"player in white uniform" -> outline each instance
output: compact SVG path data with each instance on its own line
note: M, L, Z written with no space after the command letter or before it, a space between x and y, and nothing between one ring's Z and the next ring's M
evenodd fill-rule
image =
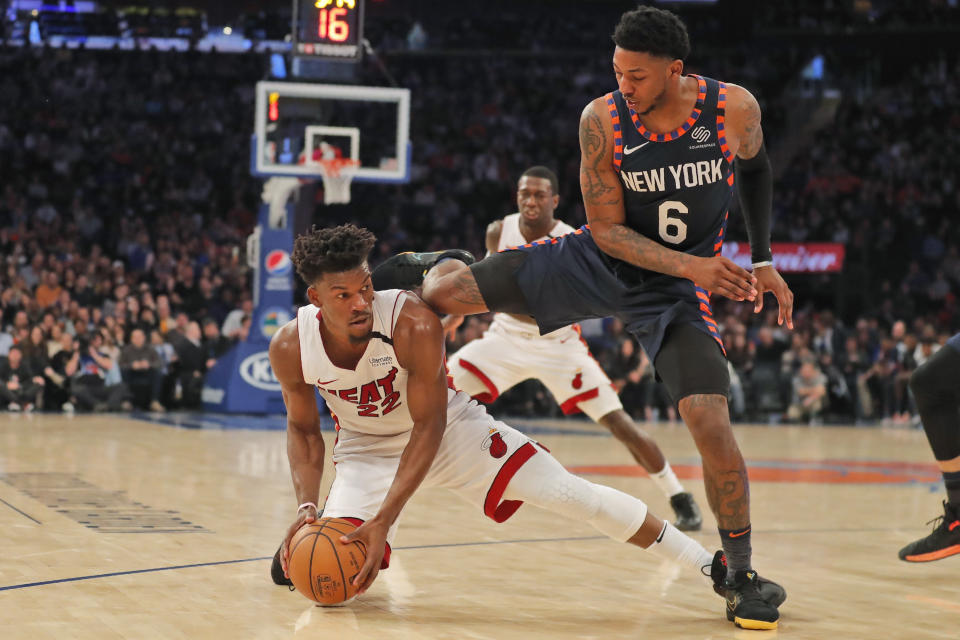
M445 366L443 331L439 317L413 293L395 290L374 293L366 258L375 240L372 233L349 224L312 232L297 238L292 258L298 272L307 283L310 303L270 341L270 362L281 385L287 411L288 455L295 492L300 506L280 548L284 573L290 538L305 523L315 521L325 454L314 396L318 389L338 424L338 438L332 454L337 473L323 509L324 516L353 518L362 524L342 541L359 540L366 545L368 559L354 581L362 594L389 560L388 552L402 508L419 486L442 486L454 490L499 523L507 519L524 501L591 525L615 540L631 543L696 570L710 565L712 574L720 575L721 551L712 556L700 544L650 512L642 501L616 490L587 481L566 471L547 451L521 433L489 416L483 407L451 387Z
M578 325L569 326L541 336L533 318L496 312L493 322L482 338L470 342L450 357L449 365L456 387L483 403L493 402L499 395L522 381L532 378L540 380L551 393L565 414L584 413L607 429L622 442L668 498L676 515L675 526L682 530L700 530L702 517L692 495L684 489L655 441L634 423L625 411L610 381L581 338ZM559 202L557 176L548 167L536 166L526 170L519 179L517 197L519 211L489 225L486 235L487 250L492 253L539 241L549 241L575 230L553 216ZM445 329L451 334L463 320L463 316L447 316L444 320Z

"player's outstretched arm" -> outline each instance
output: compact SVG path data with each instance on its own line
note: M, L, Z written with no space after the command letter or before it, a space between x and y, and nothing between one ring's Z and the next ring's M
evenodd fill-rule
M354 580L360 594L365 592L373 582L379 571L389 529L429 471L441 443L447 419L447 391L443 333L439 317L422 301L409 298L404 305L394 331L394 347L400 365L408 371L407 388L408 407L413 423L410 438L402 454L394 480L377 514L350 534L340 538L344 542L359 540L365 544L368 553L366 561Z
M763 294L768 291L774 293L779 305L779 324L786 322L788 328L792 329L793 294L773 265L770 238L773 178L770 164L765 148L761 123L761 112L758 102L750 92L737 85L729 84L728 89L727 125L732 144L736 145L735 170L739 196L749 238L757 292L755 303L755 313L763 309Z
M604 253L642 268L670 275L689 279L708 289L735 300L753 299L752 275L729 260L721 257L703 258L668 248L626 226L623 190L613 164L613 126L604 99L598 98L586 106L581 116L579 132L581 151L580 183L587 217L594 240Z
M304 382L302 370L298 329L295 319L280 329L271 340L269 354L271 366L281 386L281 390L287 413L287 452L292 479L298 504L317 504L324 463L325 445L321 434L314 387ZM296 520L288 529L282 544L281 563L286 576L289 541L297 530L305 523L313 522L317 516L317 506L307 506L298 510Z

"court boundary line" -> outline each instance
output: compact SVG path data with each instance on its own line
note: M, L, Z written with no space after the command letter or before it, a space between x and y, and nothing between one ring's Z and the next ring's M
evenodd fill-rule
M273 556L267 556L242 559L199 563L104 573L19 584L0 586L0 592L4 591L71 582L145 573L223 565L268 560L272 560ZM452 543L442 543L431 545L423 545L400 547L395 547L394 550L410 550L435 548L523 543L554 542L592 540L606 539L606 536L582 536L580 537L540 538L500 540L496 541L483 541Z
M0 592L56 584L121 576L175 570L272 560L273 555L258 557L151 568L104 573L10 585L0 586ZM394 551L493 545L504 544L608 540L606 535L546 538L533 538L445 543L393 547ZM822 529L790 529L755 531L764 534L831 533L902 532L903 528L882 528Z
M1 498L0 497L0 502L2 502L9 507L37 524L42 524L42 522L34 518L28 514Z

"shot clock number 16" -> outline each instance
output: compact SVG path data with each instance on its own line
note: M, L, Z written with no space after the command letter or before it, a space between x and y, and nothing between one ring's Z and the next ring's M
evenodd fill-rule
M362 36L364 0L296 0L294 4L295 10L295 30L296 38L295 49L298 54L302 54L340 58L356 58L360 55Z

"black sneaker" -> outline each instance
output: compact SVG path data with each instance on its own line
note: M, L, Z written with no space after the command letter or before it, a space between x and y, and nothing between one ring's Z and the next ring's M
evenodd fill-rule
M738 570L732 583L728 582L724 585L726 604L726 611L727 619L739 627L746 629L761 630L776 629L778 625L779 613L776 607L765 601L760 592L757 573L752 570Z
M903 547L898 554L900 559L909 562L928 562L938 560L960 553L960 509L944 500L944 514L926 523L935 525L930 534Z
M709 575L713 583L714 591L722 597L726 597L726 581L727 567L723 550L718 550L715 554L710 567ZM777 583L757 575L757 585L762 599L768 604L774 607L779 607L786 599L786 590Z
M476 261L474 256L468 251L457 249L448 250L424 253L409 252L398 254L388 259L376 267L371 274L374 290L381 291L392 289L413 289L421 284L427 271L443 258L454 258L463 262L468 265L472 264Z
M287 586L293 588L293 584L291 580L284 575L280 556L281 548L278 549L273 558L271 569L271 576L273 581L276 585Z
M670 504L677 518L673 524L678 530L685 531L698 531L701 529L702 521L701 513L691 493L687 492L683 492L674 495L670 497Z

